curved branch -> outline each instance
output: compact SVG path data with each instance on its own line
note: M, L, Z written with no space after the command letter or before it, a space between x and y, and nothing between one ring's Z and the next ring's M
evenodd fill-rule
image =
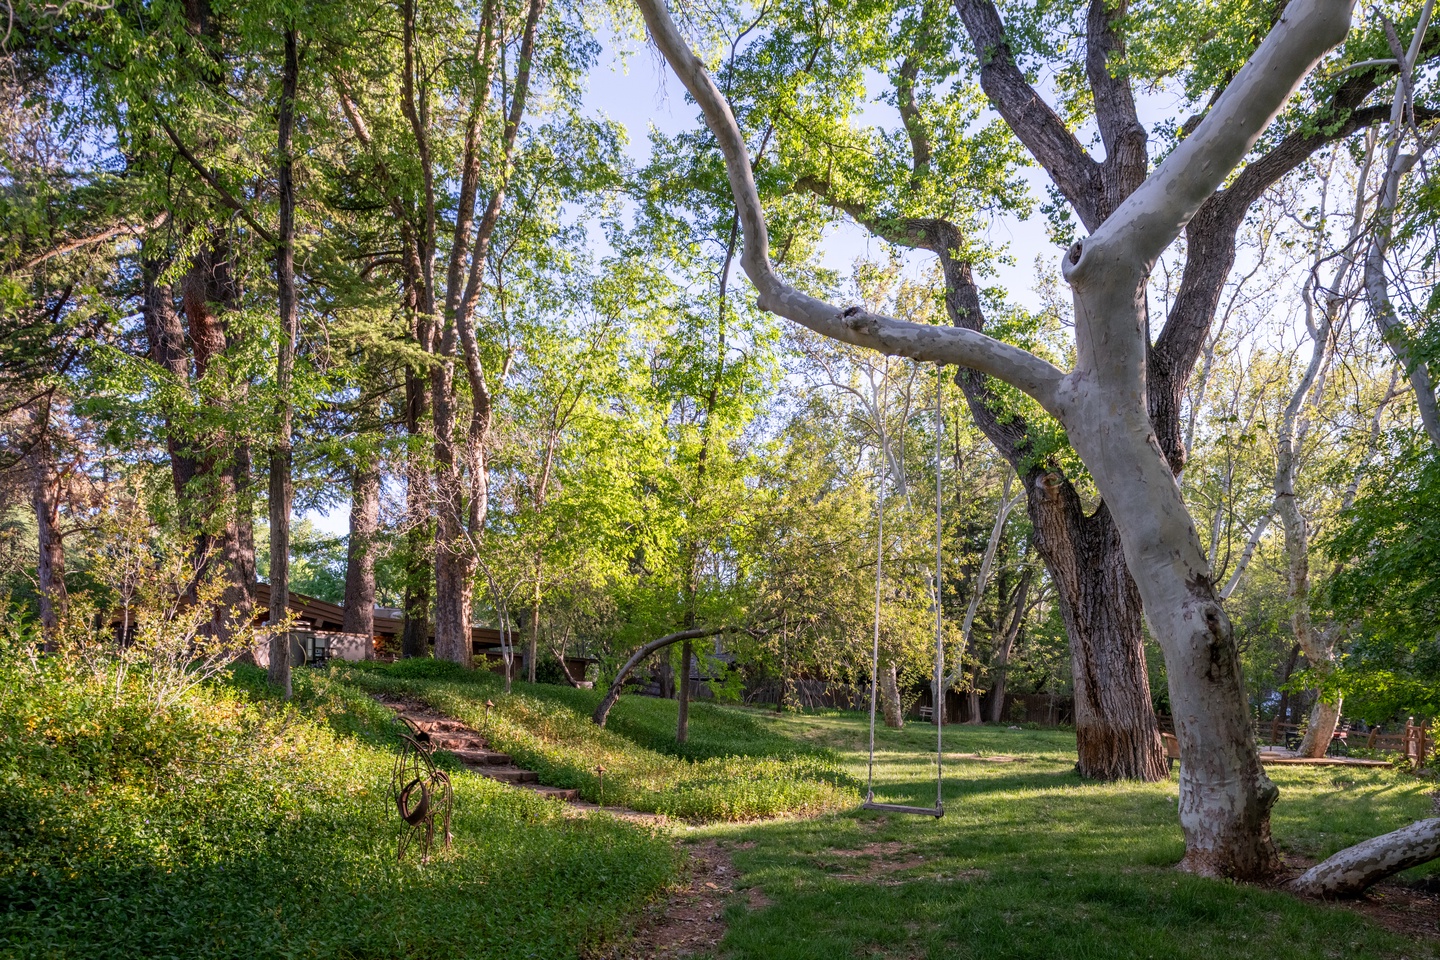
M1057 388L1064 374L1044 360L1016 346L989 338L975 331L909 323L853 306L844 310L794 289L775 274L768 255L768 234L744 139L728 103L680 34L662 0L637 0L652 38L686 89L696 99L723 155L744 238L741 265L757 291L759 307L833 339L927 362L973 368L1011 384L1059 415Z
M983 91L1014 133L1041 164L1077 212L1083 225L1092 232L1104 219L1096 202L1097 193L1093 188L1099 177L1099 166L1067 128L1064 122L1026 79L1015 59L1005 35L1004 24L994 4L988 0L954 0L956 8L971 38L980 67L980 81Z
M599 726L604 727L610 711L618 700L625 681L633 670L648 657L657 651L678 642L708 637L729 631L730 627L717 627L715 628L692 628L671 633L646 644L633 653L617 673L605 696L592 715L592 722ZM686 670L688 675L688 664Z

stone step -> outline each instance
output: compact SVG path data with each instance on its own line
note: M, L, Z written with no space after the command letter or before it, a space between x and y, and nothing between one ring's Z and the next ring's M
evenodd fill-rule
M481 748L475 748L465 749L449 749L449 751L467 766L503 766L511 763L510 755Z
M516 784L523 783L536 783L539 778L537 772L526 770L512 766L506 766L484 765L473 768L475 773L506 783Z
M470 733L466 734L440 734L430 735L430 742L435 749L448 750L483 750L487 749L486 739L478 734Z
M447 733L470 733L470 729L462 722L457 720L424 718L410 716L407 718L422 730L432 735Z
M569 788L563 788L536 784L534 785L527 785L526 789L539 795L565 801L576 801L579 797L579 789Z

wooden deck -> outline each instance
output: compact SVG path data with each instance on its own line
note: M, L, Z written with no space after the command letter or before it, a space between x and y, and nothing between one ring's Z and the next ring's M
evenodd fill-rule
M1356 767L1391 767L1391 762L1383 760L1328 756L1317 758L1300 757L1291 751L1271 748L1261 748L1260 757L1262 764L1271 765L1351 766Z

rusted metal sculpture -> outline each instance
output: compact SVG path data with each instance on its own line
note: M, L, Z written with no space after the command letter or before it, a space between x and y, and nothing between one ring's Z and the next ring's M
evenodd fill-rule
M433 746L429 734L408 718L402 717L413 733L404 736L392 771L391 794L396 809L405 826L399 841L397 859L402 860L410 846L419 838L422 864L428 862L434 838L437 815L442 818L442 844L448 848L452 838L450 827L453 796L449 775L435 767L431 753Z

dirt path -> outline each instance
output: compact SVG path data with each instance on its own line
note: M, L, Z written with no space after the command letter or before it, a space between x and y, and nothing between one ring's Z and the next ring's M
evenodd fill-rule
M712 839L680 847L691 857L685 878L666 898L647 907L638 919L632 934L628 939L606 945L587 955L588 960L678 960L691 957L718 957L717 948L726 931L724 909L738 898L735 888L736 873L725 844ZM744 890L744 900L751 910L761 910L770 903L757 887Z

